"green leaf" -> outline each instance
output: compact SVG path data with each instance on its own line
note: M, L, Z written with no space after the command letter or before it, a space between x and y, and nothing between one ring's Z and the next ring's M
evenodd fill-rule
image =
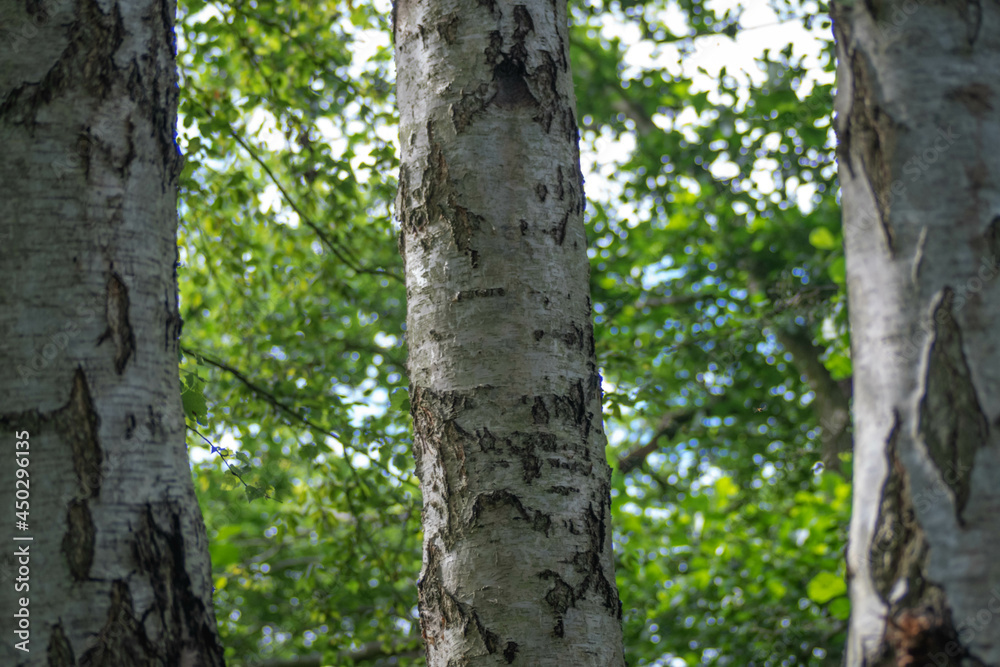
M837 247L837 242L834 236L830 230L824 227L817 227L810 232L809 239L810 244L819 249L824 250L831 250Z
M829 606L829 610L832 616L840 620L845 620L849 617L850 611L850 603L848 597L841 597L832 601Z
M846 275L845 257L839 257L830 264L829 273L833 281L839 285L845 285Z
M807 593L809 598L818 604L824 604L837 597L844 595L847 589L843 577L837 575L831 572L821 572L814 577L807 585Z
M194 373L186 371L182 371L181 379L182 389L181 397L185 416L197 422L207 414L207 403L204 394L205 382L198 376Z
M225 543L217 539L210 542L209 549L213 568L217 570L224 570L230 566L240 561L241 555L241 550L236 546L231 543Z
M251 502L254 500L265 497L266 493L266 490L256 486L250 485L245 488L247 500Z

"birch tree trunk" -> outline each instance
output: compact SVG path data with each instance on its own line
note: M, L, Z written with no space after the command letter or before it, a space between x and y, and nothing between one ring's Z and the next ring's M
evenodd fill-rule
M995 0L976 2L860 1L832 6L839 61L837 115L854 375L854 499L848 558L852 610L847 666L996 666L1000 664L1000 351L1000 286L997 279L1000 244L1000 5Z
M195 499L186 452L177 363L180 326L175 272L177 176L182 163L174 140L177 93L172 2L113 0L39 3L0 0L0 140L0 388L0 493L4 545L0 553L0 618L4 618L0 660L3 665L90 666L214 666L224 664L216 633L205 531Z
M394 23L402 153L397 204L409 304L407 327L415 456L423 494L424 562L419 584L420 612L429 665L623 666L620 604L614 578L610 521L609 476L602 419L601 379L595 362L575 106L568 60L566 1L530 0L517 4L480 0L398 0Z

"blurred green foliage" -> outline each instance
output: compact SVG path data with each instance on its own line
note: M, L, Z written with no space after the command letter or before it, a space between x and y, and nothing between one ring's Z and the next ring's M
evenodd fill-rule
M739 6L725 13L700 0L572 2L571 52L585 157L599 175L587 205L598 356L604 376L613 483L618 581L625 608L626 657L631 665L840 665L848 612L842 559L850 502L849 456L840 471L821 470L822 419L806 368L846 387L850 366L831 114L833 57L822 5L781 0L773 8L786 25L803 25L826 42L817 65L781 42L762 57L758 79L721 72L707 91L681 64L709 40L737 38L746 29ZM404 340L405 290L391 217L395 178L393 71L388 12L361 1L181 0L177 30L181 78L180 141L187 160L182 182L179 280L184 321L182 378L197 485L210 536L217 612L229 663L237 667L301 658L300 664L423 664L414 585L420 568L420 499L411 459ZM660 57L681 49L675 65L636 66L636 48ZM779 341L783 331L810 342L797 357ZM611 24L629 27L641 42L612 37Z

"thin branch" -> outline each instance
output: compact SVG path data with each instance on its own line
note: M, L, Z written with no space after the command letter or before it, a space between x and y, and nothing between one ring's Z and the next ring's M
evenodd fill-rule
M299 217L301 221L315 233L329 250L349 268L360 274L377 275L394 279L402 283L404 279L393 272L382 269L368 269L361 266L356 259L350 256L350 251L339 242L332 239L330 235L306 214L297 201L284 186L270 167L250 144L227 122L226 126L228 133L249 155L264 171L288 204ZM212 115L212 111L198 100L193 101L200 106L207 114Z
M217 446L203 434L196 429L185 422L186 428L202 438L210 447L210 451L220 457L227 467L230 473L236 477L243 485L248 493L251 487L233 467L227 457L226 450ZM270 499L270 497L265 491L262 497Z
M357 453L362 453L349 445L335 432L324 426L317 423L302 415L294 408L281 401L270 391L262 387L237 369L222 361L214 359L192 349L182 346L181 351L198 359L209 365L232 375L249 389L277 410L293 418L297 421L313 429L319 433L333 438L341 443L346 453L348 449ZM372 464L396 478L401 483L406 484L414 488L419 488L407 479L402 478L388 470L378 459L370 456L368 457ZM350 467L350 462L346 456L344 458Z
M681 429L691 423L698 413L708 409L720 401L721 397L716 396L704 405L672 411L662 417L655 432L648 442L620 456L617 465L618 471L624 474L640 467L648 456L660 448L659 442L661 438L673 439Z
M180 351L201 360L207 364L229 373L277 410L286 414L300 422L322 433L342 442L341 436L299 414L297 410L279 400L274 394L253 381L237 369L221 361L209 357L204 354L182 346Z

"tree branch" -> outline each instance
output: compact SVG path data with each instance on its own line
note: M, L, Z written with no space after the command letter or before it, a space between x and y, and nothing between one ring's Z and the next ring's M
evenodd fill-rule
M647 456L659 449L659 442L661 438L673 439L682 428L692 422L698 413L708 408L720 399L716 398L705 405L672 411L663 416L649 442L630 451L619 457L617 467L619 472L626 474L643 465Z
M774 331L779 343L793 356L793 363L800 373L805 376L810 387L816 395L814 403L819 421L823 431L821 457L826 469L841 470L839 454L851 451L853 443L848 428L850 421L850 390L833 378L821 360L824 349L814 344L808 332L801 327L791 328L775 326Z

